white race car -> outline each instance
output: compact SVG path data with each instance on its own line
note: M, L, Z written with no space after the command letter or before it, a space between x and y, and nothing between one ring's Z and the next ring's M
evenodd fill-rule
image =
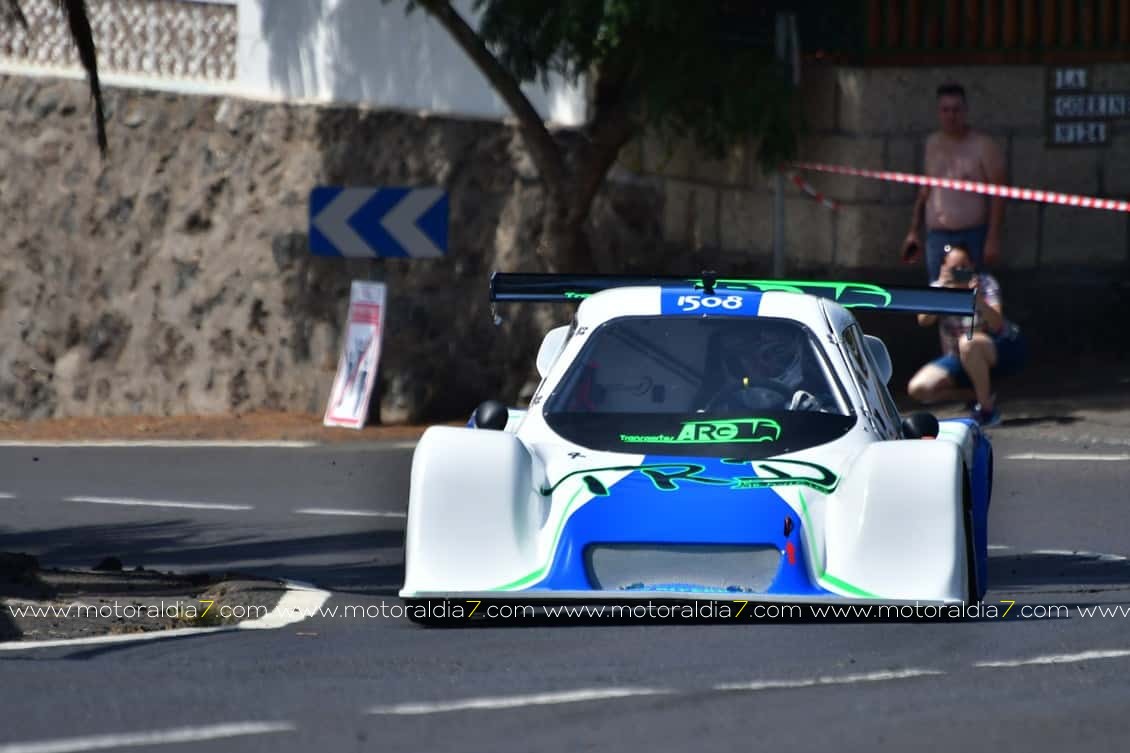
M984 593L992 456L989 441L971 420L937 421L927 413L901 418L888 391L891 361L883 341L863 333L849 307L972 315L972 292L884 287L871 284L701 278L655 278L495 274L491 284L493 301L580 301L572 323L547 333L535 360L542 380L526 412L484 403L468 427L429 427L414 452L406 538L406 575L400 595L411 602L446 600L560 602L646 599L817 602L862 600L943 605L979 600Z

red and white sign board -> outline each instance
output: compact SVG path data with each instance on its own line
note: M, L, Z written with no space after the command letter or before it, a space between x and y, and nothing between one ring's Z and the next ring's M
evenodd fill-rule
M360 429L365 424L378 366L386 303L386 285L379 282L353 281L346 329L337 371L324 417L324 426L341 426Z

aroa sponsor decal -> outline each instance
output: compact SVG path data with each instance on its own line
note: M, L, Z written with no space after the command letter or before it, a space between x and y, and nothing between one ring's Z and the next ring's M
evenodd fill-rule
M776 441L780 437L781 427L777 421L766 418L745 418L735 419L688 421L683 423L677 435L663 433L655 434L620 434L620 441L626 443L677 444L747 443Z
M766 418L746 418L742 419L689 421L684 423L676 442L711 443L746 442L756 442L775 441L780 437L781 427L777 421Z
M726 464L735 466L735 472L742 466L748 467L762 475L733 475L725 479L706 474L707 468L704 464L679 462L667 463L656 463L634 466L619 466L579 470L566 474L553 485L540 490L543 495L550 494L569 478L580 475L589 492L596 496L607 496L611 490L596 476L603 471L616 472L633 471L641 473L660 491L676 491L685 483L706 485L735 490L757 489L778 486L805 486L824 493L832 493L838 484L839 476L827 467L807 461L770 459L761 461L723 460Z

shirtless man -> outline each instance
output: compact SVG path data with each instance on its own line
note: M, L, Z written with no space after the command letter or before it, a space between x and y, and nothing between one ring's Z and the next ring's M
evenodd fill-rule
M922 186L915 203L909 232L903 245L903 259L909 263L921 255L921 218L925 209L926 239L926 262L929 282L938 280L945 246L958 245L968 249L978 270L998 263L1004 199L965 192ZM963 87L954 83L938 86L937 97L940 130L930 135L926 144L925 163L926 175L1001 184L1006 181L1005 162L1002 152L988 135L970 128L967 123L968 108Z

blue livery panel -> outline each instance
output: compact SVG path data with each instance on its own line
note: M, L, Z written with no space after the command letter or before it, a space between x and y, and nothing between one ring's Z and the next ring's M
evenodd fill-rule
M739 465L712 458L679 458L650 456L643 463L650 468L670 468L672 473L634 471L605 490L602 484L589 482L582 473L577 480L604 492L583 505L565 523L551 567L544 578L526 591L591 590L595 588L585 557L588 546L628 544L687 546L696 545L774 547L780 554L779 564L767 590L724 589L731 594L753 594L830 595L810 579L803 523L799 515L771 488L743 488L730 484L735 476L749 477L753 472L748 462ZM676 590L720 591L724 590L684 579L680 582L639 584L638 590L665 592ZM716 484L688 480L679 468L701 469L702 478L720 481Z

